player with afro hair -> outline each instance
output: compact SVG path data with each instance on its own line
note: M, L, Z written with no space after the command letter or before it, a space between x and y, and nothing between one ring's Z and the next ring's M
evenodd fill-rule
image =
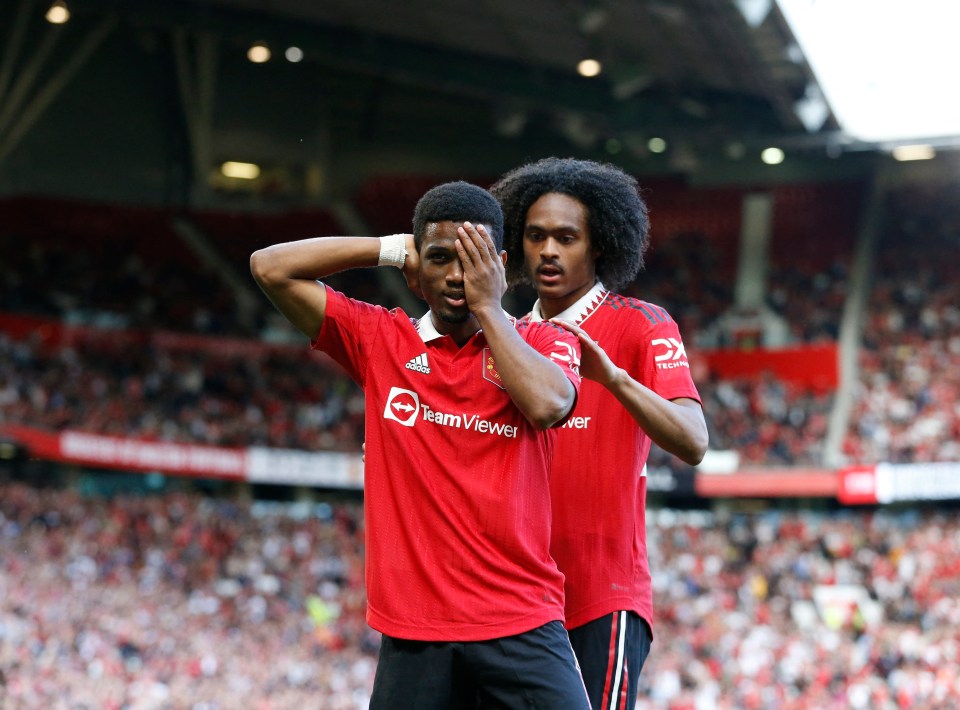
M565 622L594 710L634 710L639 674L652 643L652 582L646 547L646 461L652 442L691 465L699 463L707 449L707 428L677 324L662 307L614 292L634 279L642 267L649 238L648 211L635 179L615 166L582 160L550 158L519 167L503 176L490 190L504 208L508 279L513 284L528 280L536 290L538 299L524 321L552 320L578 335L582 352L580 370L584 379L574 412L558 434L550 481L552 520L550 552L564 576Z
M588 222L593 245L599 252L595 265L597 277L608 287L615 290L621 288L634 279L644 266L644 255L649 243L649 220L647 207L640 195L636 180L616 166L591 161L550 157L519 167L505 174L490 190L504 208L504 248L508 253L507 274L508 282L513 285L530 281L524 267L522 244L526 215L530 206L544 194L555 193L567 195L577 200L587 208Z

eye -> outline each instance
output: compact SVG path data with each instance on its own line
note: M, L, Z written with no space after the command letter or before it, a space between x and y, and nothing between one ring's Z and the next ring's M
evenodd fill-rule
M527 240L534 242L538 242L543 240L543 235L538 232L529 232L525 235Z

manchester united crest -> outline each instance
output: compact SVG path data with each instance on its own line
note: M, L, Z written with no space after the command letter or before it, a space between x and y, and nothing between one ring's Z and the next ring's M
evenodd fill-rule
M483 355L483 378L505 390L500 374L497 370L494 358L489 348L484 348Z

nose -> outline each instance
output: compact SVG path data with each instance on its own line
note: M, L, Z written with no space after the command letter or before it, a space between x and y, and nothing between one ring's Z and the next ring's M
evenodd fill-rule
M547 261L554 259L559 255L558 241L552 237L548 237L541 242L541 247L540 252L541 258Z
M455 258L450 262L450 266L446 274L446 280L448 284L455 285L459 285L463 283L463 271L462 264L459 258Z

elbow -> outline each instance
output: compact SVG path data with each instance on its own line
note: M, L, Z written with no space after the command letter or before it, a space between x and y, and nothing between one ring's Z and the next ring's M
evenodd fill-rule
M571 385L568 393L548 399L541 400L536 410L529 413L527 418L537 430L546 430L552 427L570 413L576 403L575 394Z
M706 426L692 435L680 457L686 463L692 466L695 466L701 463L707 451L709 441Z
M543 412L533 413L528 419L536 430L546 430L552 427L565 416L566 411L550 410L545 409Z
M273 256L271 249L268 247L255 251L250 258L250 271L255 281L262 287L267 287L281 280L276 264L276 260Z

